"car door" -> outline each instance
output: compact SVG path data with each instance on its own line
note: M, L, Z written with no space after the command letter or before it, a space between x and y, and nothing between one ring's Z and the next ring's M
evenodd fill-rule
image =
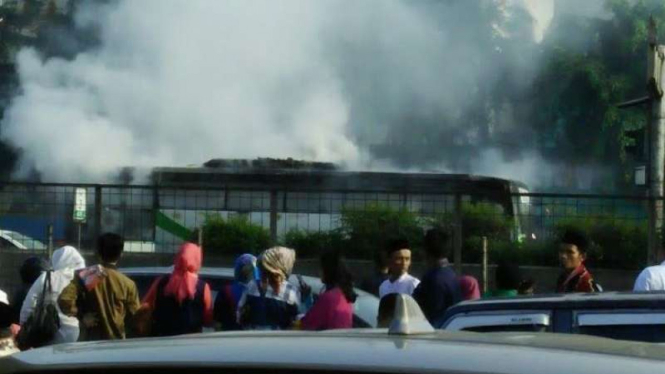
M613 310L580 310L574 312L574 319L573 332L576 333L610 338L615 339L648 342L665 343L665 310L649 309L636 310L634 309L615 309Z
M548 310L503 310L501 311L487 311L469 312L456 315L449 319L443 326L444 330L463 331L488 332L523 332L528 331L539 332L552 331L552 312Z

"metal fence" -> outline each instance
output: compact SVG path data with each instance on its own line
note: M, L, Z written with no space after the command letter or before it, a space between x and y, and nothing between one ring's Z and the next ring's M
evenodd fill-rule
M593 225L612 231L631 233L631 241L646 240L648 217L648 198L632 196L574 195L544 194L506 194L508 203L496 203L502 198L488 199L484 196L457 194L436 194L398 191L394 193L384 192L312 190L287 191L281 190L246 190L219 188L173 188L142 186L51 184L12 184L3 184L0 194L0 249L11 248L32 252L43 251L66 243L76 245L85 251L94 248L94 239L102 232L115 232L125 236L127 252L172 253L183 240L190 238L193 232L212 219L226 220L241 217L244 221L263 228L274 242L283 242L289 232L330 232L344 227L351 213L366 212L368 219L380 220L388 212L406 212L424 228L443 222L455 230L456 248L471 235L495 237L505 236L504 240L516 243L545 241L553 235L557 227L565 223ZM75 209L81 209L85 209L85 218L81 223L74 220ZM86 197L80 201L80 193Z

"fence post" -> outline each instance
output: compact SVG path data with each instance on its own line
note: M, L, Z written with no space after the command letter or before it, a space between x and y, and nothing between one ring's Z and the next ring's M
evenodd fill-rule
M53 237L53 226L54 225L50 224L47 227L47 249L48 257L49 261L50 261L52 257L54 244Z
M278 205L278 194L277 190L271 190L270 195L270 230L271 240L274 245L277 241Z
M483 236L482 239L482 248L483 252L482 263L482 288L483 294L488 292L488 255L488 242L487 237Z
M462 273L462 218L462 197L458 192L455 196L454 215L455 215L454 232L454 259L455 269L458 274Z
M101 235L102 225L102 185L95 185L95 210L94 221L95 227L94 232L95 234L93 238L93 243L96 243L97 238Z
M159 188L153 185L152 189L153 193L153 197L152 206L153 212L152 217L153 221L152 230L153 237L152 239L156 246L157 240L157 217L159 213L159 205L160 207L159 198Z

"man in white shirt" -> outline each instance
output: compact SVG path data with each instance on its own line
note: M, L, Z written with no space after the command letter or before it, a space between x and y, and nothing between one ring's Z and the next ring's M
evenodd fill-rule
M411 253L410 246L407 240L403 239L399 239L391 242L388 248L389 268L389 278L382 283L379 289L379 296L382 297L389 294L396 293L411 295L420 282L418 279L408 274L411 263Z
M634 291L665 291L665 261L662 264L654 266L648 267L641 272L636 281L634 287Z

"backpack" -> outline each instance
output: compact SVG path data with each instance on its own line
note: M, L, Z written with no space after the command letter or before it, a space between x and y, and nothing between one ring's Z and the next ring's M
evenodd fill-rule
M50 343L54 338L60 327L60 321L58 311L54 302L48 296L52 295L51 276L51 270L47 271L42 292L38 300L36 307L25 323L21 327L21 329L16 339L19 349L24 350L31 348L36 348L44 346Z

